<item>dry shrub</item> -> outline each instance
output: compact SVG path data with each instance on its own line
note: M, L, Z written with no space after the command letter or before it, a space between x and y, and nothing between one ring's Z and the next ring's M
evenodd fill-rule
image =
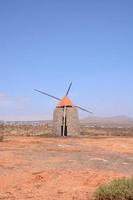
M100 186L96 191L94 195L95 196L95 200L133 200L133 179L126 179L125 178L121 179L114 180L110 183L105 185Z

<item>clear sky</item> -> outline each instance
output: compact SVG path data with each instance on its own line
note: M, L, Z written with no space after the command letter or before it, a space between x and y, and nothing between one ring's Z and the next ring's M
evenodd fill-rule
M84 107L93 111L94 115L102 116L123 115L127 115L133 117L133 1L131 0L44 0L1 0L0 3L0 120L24 120L47 119L52 118L53 110L58 102L55 100L37 93L32 90L35 88L42 90L59 97L63 96L70 82L73 81L73 85L69 95L75 104ZM80 112L81 117L89 116L86 113Z

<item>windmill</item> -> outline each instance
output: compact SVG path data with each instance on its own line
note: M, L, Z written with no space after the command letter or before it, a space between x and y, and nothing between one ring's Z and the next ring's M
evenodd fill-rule
M68 97L68 95L70 91L72 84L72 82L71 82L64 97L61 99L45 92L39 91L41 90L33 89L36 91L40 93L50 97L59 101L59 102L55 109L53 117L53 130L54 134L61 136L74 135L79 135L79 120L78 115L77 108L83 111L87 112L91 114L92 112L89 111L83 108L73 104L73 103Z

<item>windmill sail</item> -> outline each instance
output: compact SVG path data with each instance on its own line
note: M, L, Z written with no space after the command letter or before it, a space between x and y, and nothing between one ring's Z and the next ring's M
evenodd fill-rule
M88 110L76 105L74 106L74 105L71 101L67 96L71 88L72 84L72 82L71 82L68 89L66 95L62 98L64 99L61 99L52 95L42 91L35 89L34 90L40 93L55 99L60 101L60 104L59 102L58 107L64 107L67 106L65 107L69 106L75 107L81 110L89 113L92 114L92 112Z
M74 106L77 107L79 109L89 113L92 114L92 112L83 108L82 108L78 106Z
M58 100L62 100L54 96L49 94L36 89L33 89L36 91L50 97L55 99Z
M72 82L71 82L67 91L65 96L67 96L71 88L72 84Z

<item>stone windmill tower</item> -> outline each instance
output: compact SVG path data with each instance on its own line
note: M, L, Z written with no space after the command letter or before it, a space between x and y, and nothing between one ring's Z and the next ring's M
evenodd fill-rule
M78 114L78 110L76 109L80 109L89 113L93 113L85 109L75 105L73 103L68 97L69 92L72 85L72 83L70 83L69 87L64 97L61 99L54 96L46 93L39 90L34 89L36 91L43 94L55 99L59 101L59 102L54 111L53 118L53 132L55 135L62 136L75 136L80 134L79 119Z

